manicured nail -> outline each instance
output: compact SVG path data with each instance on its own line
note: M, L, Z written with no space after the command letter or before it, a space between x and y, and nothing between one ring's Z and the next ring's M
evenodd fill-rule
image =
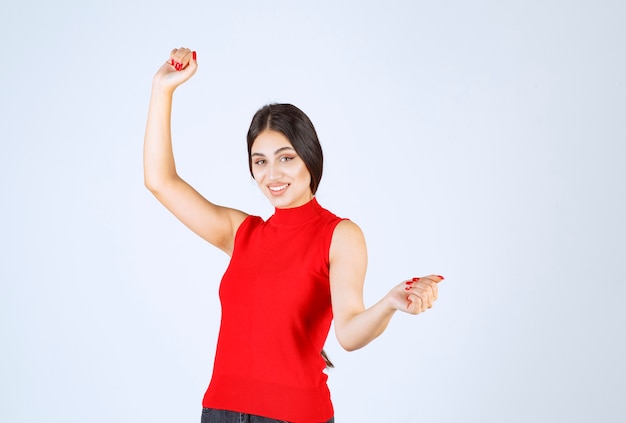
M412 287L406 287L405 290L409 291L411 288Z
M196 57L197 57L196 51L193 51L192 53L192 57L194 61L196 61Z
M442 279L440 280L442 280L446 279L442 276L440 275L436 275L440 278Z
M411 280L414 282L416 282L420 280L420 278L416 277L415 277Z

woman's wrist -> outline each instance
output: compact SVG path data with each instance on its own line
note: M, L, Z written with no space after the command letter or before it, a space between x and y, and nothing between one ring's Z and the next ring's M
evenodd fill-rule
M383 297L382 302L386 312L392 315L398 310L397 304L394 302L392 297L391 292L390 292Z
M152 94L158 96L172 96L174 91L176 87L172 87L165 84L161 78L155 77L152 84Z
M399 292L397 288L392 288L381 300L382 306L385 310L387 312L393 315L397 311L402 310L402 302L406 297L405 292Z

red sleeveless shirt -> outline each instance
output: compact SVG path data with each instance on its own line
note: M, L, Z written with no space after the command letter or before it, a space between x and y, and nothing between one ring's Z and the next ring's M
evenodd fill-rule
M304 206L288 209L276 209L275 214L266 221L257 216L249 216L238 229L230 263L222 279L219 292L222 309L222 316L212 378L203 400L203 407L228 410L297 423L316 423L328 421L334 414L324 371L325 363L320 354L328 334L332 318L329 278L329 249L334 229L342 219L321 207L315 198Z

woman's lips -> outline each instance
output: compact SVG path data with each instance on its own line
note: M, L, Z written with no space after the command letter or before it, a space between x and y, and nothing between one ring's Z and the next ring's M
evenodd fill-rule
M275 196L278 196L285 192L286 189L288 188L289 184L284 184L280 185L276 185L268 186L270 193Z

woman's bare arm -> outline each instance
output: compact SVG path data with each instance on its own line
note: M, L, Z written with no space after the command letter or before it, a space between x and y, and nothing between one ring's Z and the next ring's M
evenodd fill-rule
M190 50L181 48L171 51L170 61L166 62L154 76L151 95L144 144L144 183L160 202L183 223L202 238L231 255L236 231L247 215L241 211L216 205L207 200L179 176L177 172L173 153L171 131L171 114L173 95L176 88L194 75L198 67L194 54Z
M330 252L330 276L332 303L336 336L341 346L349 351L361 348L383 333L396 311L400 310L412 314L418 314L431 307L438 294L437 283L444 278L434 275L407 280L396 286L384 297L371 307L365 308L363 301L363 288L367 263L367 254L365 240L359 227L351 221L346 220L339 223L334 231Z

